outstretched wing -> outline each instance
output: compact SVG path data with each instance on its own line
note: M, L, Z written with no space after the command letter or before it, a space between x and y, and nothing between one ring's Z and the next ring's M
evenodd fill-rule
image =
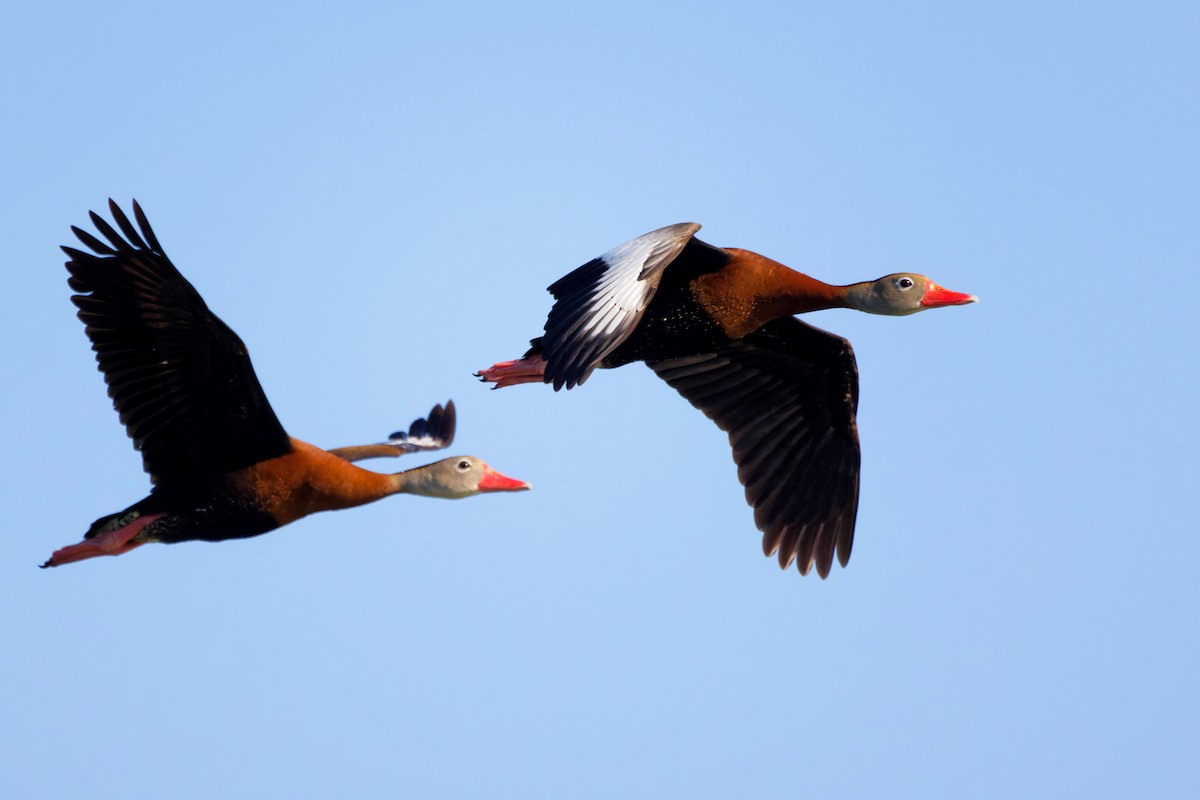
M155 482L232 471L290 451L290 440L272 410L254 372L245 346L238 336L208 309L202 298L170 262L137 202L132 203L137 229L110 198L109 208L121 234L93 211L90 218L107 243L72 225L73 233L92 253L65 246L70 288L77 292L73 297L119 417L143 458L144 468Z
M442 449L452 444L456 426L456 410L452 400L445 405L435 405L427 417L415 419L407 431L397 431L390 436L387 442L367 445L341 447L329 450L329 453L351 462L372 458L389 457L398 457L408 453Z
M855 418L858 399L857 367L849 342L790 317L770 322L748 336L707 353L648 364L657 374L727 433L749 505L754 508L756 525L764 532L763 547L765 555L778 554L779 565L785 569L794 559L803 575L815 565L822 579L829 573L835 553L843 567L850 557L858 501L860 454Z
M659 285L663 270L675 260L701 226L695 223L680 223L655 230L619 246L583 265L551 285L548 289L557 300L548 317L541 343L545 363L544 380L557 390L583 383L598 364L628 338L637 325Z
M406 453L443 449L449 446L453 441L456 429L456 410L452 399L444 407L440 404L434 406L427 417L414 420L407 431L398 431L391 434L386 444L397 448Z

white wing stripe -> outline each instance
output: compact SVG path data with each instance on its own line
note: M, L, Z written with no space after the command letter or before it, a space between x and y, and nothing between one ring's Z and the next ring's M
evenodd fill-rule
M557 388L565 384L569 387L583 380L597 364L618 347L633 331L657 289L663 271L683 250L700 226L694 223L681 223L656 230L613 248L551 287L557 301L548 319L543 344L547 365L546 376Z

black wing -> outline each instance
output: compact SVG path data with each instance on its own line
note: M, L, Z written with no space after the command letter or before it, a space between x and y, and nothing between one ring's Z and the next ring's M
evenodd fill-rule
M556 302L548 316L540 346L545 363L544 380L558 390L564 386L569 389L584 382L596 366L626 340L637 326L657 289L663 272L687 246L700 225L695 223L680 223L655 230L623 244L588 262L548 287Z
M763 549L767 556L777 553L780 566L785 568L794 560L803 575L815 565L822 579L829 573L835 553L843 567L850 557L858 501L860 454L855 418L858 399L857 367L849 342L789 317L770 322L743 339L721 347L714 352L648 364L658 375L729 434L740 481L745 486L747 500L754 509L756 525L764 532Z
M136 227L111 199L108 206L124 237L93 211L90 219L108 243L73 226L72 231L93 254L65 246L70 288L79 293L73 296L120 419L143 456L144 467L155 482L231 471L286 453L292 448L256 377L246 349L239 337L210 311L198 293L169 261L136 200L133 205Z
M456 430L456 409L451 399L444 407L440 403L434 406L427 417L414 420L407 431L398 431L391 434L387 443L405 452L413 452L442 449L448 447L453 441Z
M413 421L408 431L399 431L392 433L387 442L375 444L334 448L326 452L351 462L372 458L397 457L414 452L443 449L453 442L456 426L456 410L452 399L444 407L440 404L434 406L427 418L419 418Z

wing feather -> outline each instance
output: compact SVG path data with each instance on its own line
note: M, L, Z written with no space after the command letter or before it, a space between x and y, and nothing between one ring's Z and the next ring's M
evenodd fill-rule
M202 298L168 259L136 200L133 205L137 227L111 199L108 206L120 232L93 211L90 218L107 243L73 226L76 237L90 252L64 246L73 298L120 419L143 458L144 467L155 482L232 471L290 451L290 441L271 408L253 370L247 350L238 336L208 309Z
M849 342L789 317L771 322L741 340L722 345L714 352L648 363L655 373L728 433L739 476L763 537L764 555L776 555L782 568L795 561L801 574L815 566L820 577L827 577L835 557L845 566L850 556L858 501L860 454L855 418L858 397L857 368Z
M653 231L619 246L583 265L548 287L557 301L548 316L542 341L542 356L546 363L545 382L553 384L555 390L583 383L600 362L624 342L634 330L658 287L662 273L686 246L700 226L694 223L681 223Z
M391 434L386 444L395 446L405 452L414 452L447 448L453 441L456 430L456 409L453 401L449 400L444 407L439 403L432 408L427 418L419 418L413 421L407 431L398 431Z

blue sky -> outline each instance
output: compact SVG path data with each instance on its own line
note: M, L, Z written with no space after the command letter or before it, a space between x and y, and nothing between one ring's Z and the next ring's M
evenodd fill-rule
M482 5L207 3L203 5L40 3L10 17L2 67L8 379L1 394L9 535L0 538L0 784L20 798L509 797L1192 797L1197 793L1197 542L1195 504L1199 327L1194 306L1200 200L1200 14L1188 3L646 3ZM711 244L746 247L836 284L915 270L982 303L898 320L830 310L809 320L852 339L861 371L862 496L853 560L825 581L781 571L764 557L723 434L641 365L598 374L572 393L528 385L489 393L470 372L522 352L551 305L543 288L576 265L644 231L693 219ZM279 418L293 435L326 447L374 441L452 396L460 411L457 453L475 453L536 491L450 502L405 497L309 519L252 541L153 547L44 572L35 566L99 518L144 496L148 482L111 406L69 299L58 245L109 197L141 201L173 261L245 341Z

